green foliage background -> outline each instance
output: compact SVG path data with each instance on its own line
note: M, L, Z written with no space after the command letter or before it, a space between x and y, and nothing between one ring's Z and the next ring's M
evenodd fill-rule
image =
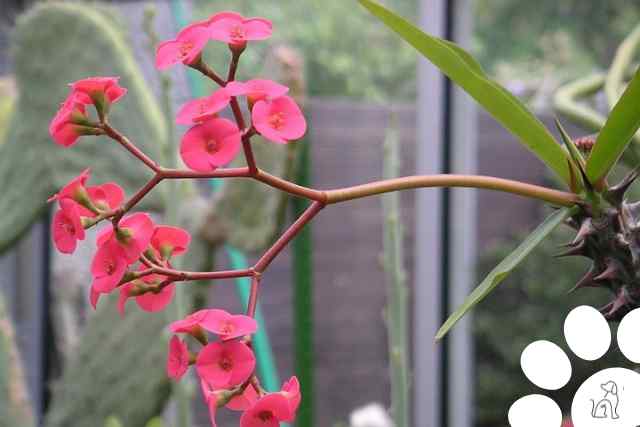
M195 13L200 19L222 10L235 10L246 16L263 16L274 21L274 36L269 43L276 44L285 42L301 50L306 62L310 96L342 96L380 101L402 98L413 98L415 91L415 68L417 57L414 50L372 19L355 1L295 0L262 1L244 0L195 0ZM244 78L248 76L250 72L260 68L267 44L253 44L243 57ZM417 0L393 0L386 2L400 13L407 16L416 16ZM221 46L215 53L222 54L226 48Z

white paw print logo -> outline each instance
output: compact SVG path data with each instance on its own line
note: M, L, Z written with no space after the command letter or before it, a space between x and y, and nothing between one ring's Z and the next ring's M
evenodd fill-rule
M640 425L640 374L625 368L614 367L601 370L590 377L580 386L574 396L571 408L571 416L574 427L635 427ZM611 344L611 331L605 319L595 308L588 306L580 306L571 311L565 320L564 333L567 344L575 355L586 361L594 361L605 355ZM527 378L537 386L546 390L557 390L565 386L571 378L572 370L569 359L560 347L550 341L536 341L527 346L521 356L521 367ZM532 394L519 399L509 408L508 419L511 427L560 427L562 423L562 413L557 404L549 397L539 394ZM618 327L617 340L620 350L627 359L635 363L640 363L640 309L635 309L625 316Z

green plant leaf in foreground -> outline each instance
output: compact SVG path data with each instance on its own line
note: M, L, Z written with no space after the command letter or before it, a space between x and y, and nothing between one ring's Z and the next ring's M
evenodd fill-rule
M570 215L572 209L564 208L556 211L548 217L512 252L496 266L466 299L460 307L452 314L449 317L436 334L436 340L442 339L457 322L469 311L480 302L518 266L532 251L541 242L560 224Z
M610 170L615 164L626 148L640 126L640 69L634 76L619 100L614 107L598 136L594 147L587 161L587 175L591 182L597 182L605 178Z
M567 183L570 182L566 153L562 150L546 127L514 96L487 76L474 58L462 48L451 42L426 34L408 21L371 0L358 0L362 5L426 57L448 77L462 88L490 113L493 117L518 138L530 150Z

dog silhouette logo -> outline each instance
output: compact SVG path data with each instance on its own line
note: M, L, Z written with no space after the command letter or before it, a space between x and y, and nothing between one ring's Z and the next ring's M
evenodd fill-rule
M600 385L600 387L604 392L603 398L597 401L593 399L590 399L592 407L591 411L591 415L593 418L604 419L619 419L618 408L619 403L618 388L617 384L613 381L610 380L605 383Z

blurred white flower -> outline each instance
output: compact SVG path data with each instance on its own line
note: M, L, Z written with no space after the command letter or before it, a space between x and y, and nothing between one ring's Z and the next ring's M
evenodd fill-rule
M394 427L394 423L383 406L378 403L372 403L356 409L350 414L350 427Z

